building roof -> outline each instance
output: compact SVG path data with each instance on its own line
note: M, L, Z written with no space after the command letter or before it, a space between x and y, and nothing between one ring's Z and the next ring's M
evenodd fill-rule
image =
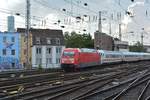
M30 29L30 33L32 34L32 41L33 39L32 43L33 45L37 45L36 43L36 37L40 37L41 43L39 44L38 45L64 45L64 39L62 30L58 30L44 29ZM21 33L25 33L25 29L23 28L19 28L18 27L17 32ZM47 44L47 40L45 39L49 38L53 41L52 42L51 44ZM57 44L56 42L56 38L59 38L60 40L60 44Z
M17 32L0 32L0 34L5 35L11 35L20 34Z
M52 34L60 35L62 32L62 30L56 30L52 29L54 30L50 29L35 29L31 28L30 31L32 34L35 33L49 33L50 32ZM24 28L17 28L17 32L21 33L25 33L26 29Z
M150 45L143 45L144 47L149 48L150 48Z
M113 38L113 37L108 34L102 32L96 31L95 34L102 34L100 35L105 36Z

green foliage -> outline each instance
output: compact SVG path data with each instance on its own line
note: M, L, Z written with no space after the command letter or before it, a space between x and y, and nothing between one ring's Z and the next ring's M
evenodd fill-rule
M146 52L146 50L140 42L135 43L133 46L129 46L129 50L132 52Z
M73 48L94 48L94 40L93 40L91 35L89 34L77 34L76 32L72 32L70 33L66 32L64 35L66 47Z
M40 63L38 66L39 71L40 70L42 70L42 67Z

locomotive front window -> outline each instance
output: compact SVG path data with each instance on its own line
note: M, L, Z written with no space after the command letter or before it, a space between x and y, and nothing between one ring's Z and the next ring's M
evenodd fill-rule
M63 56L68 56L72 57L76 54L73 52L65 52L64 51Z

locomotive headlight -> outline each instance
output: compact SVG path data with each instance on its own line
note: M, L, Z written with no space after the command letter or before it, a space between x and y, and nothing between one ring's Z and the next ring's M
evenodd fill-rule
M60 61L63 63L64 63L64 60Z
M62 61L62 63L65 63L66 59L63 58Z
M72 64L74 62L74 58L71 58L69 59Z
M64 58L63 58L61 62L64 63L74 63L74 58L66 58L68 59Z

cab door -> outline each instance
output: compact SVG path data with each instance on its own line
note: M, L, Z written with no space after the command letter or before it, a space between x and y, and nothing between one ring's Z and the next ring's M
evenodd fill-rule
M75 62L74 61L75 65L79 65L80 63L80 52L75 52L75 54L74 58Z

